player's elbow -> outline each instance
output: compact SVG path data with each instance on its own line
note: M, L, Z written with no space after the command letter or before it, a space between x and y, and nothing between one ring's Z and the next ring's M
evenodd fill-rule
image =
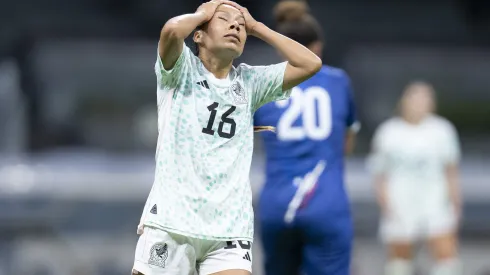
M322 66L322 61L318 56L314 55L306 62L305 63L305 70L308 76L310 77L314 75L319 72Z
M175 40L179 39L180 35L178 20L172 19L170 19L163 27L160 34L160 40L164 41L168 41Z

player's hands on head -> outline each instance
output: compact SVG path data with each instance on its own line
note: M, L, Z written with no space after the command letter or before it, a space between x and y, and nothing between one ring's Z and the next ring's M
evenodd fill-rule
M235 2L226 0L222 2L222 4L226 4L232 6L236 8L241 12L244 17L247 34L252 35L254 35L254 30L258 22L252 17L247 8L242 7L242 6Z
M212 19L218 7L226 1L222 0L213 0L208 2L207 2L200 5L197 10L196 13L200 13L204 15L206 19L206 22Z

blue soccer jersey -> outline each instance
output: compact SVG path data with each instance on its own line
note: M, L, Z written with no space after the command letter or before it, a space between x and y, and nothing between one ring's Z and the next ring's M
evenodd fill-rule
M285 231L294 230L286 235L287 242L296 239L290 235L295 233L308 251L307 237L316 236L310 251L317 251L322 245L336 255L345 255L332 263L323 257L329 253L312 254L306 260L311 260L310 264L303 261L302 273L311 274L343 274L348 271L337 273L331 270L341 270L340 266L348 266L352 232L348 199L344 187L344 160L346 133L349 129L356 131L358 126L350 81L346 73L340 69L325 66L316 75L294 88L289 99L266 104L255 113L254 126L275 126L276 132L261 132L266 153L266 181L260 199L259 214L266 257L266 274L280 274L279 269L284 267L284 260L277 260L277 268L267 269L274 266L274 258L281 254L279 250L289 251L290 247L277 250L277 243L284 243L284 240L278 240L277 236L282 236Z
M289 99L266 104L255 113L254 122L255 126L272 126L276 127L276 132L262 132L267 161L266 174L266 189L283 189L284 185L298 177L302 178L308 173L312 172L321 161L325 163L323 175L327 171L338 176L336 184L343 184L343 171L346 131L350 128L358 128L353 97L349 78L343 70L335 68L324 66L321 71L311 78L293 89L292 94ZM333 183L328 186L318 186L318 188L329 188Z

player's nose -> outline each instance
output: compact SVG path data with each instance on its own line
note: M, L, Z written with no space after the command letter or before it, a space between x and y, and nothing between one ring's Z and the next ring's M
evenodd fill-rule
M235 31L240 32L241 28L240 24L238 22L234 21L231 25L230 23L229 29L232 30L237 30Z

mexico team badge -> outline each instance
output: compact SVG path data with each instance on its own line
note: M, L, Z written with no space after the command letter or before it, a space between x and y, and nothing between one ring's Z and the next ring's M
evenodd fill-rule
M230 87L230 92L233 98L234 103L237 104L246 104L247 102L247 97L244 90L240 84L239 82L234 82Z
M168 257L168 245L165 243L157 243L152 246L152 247L150 251L150 257L148 261L149 264L165 268L165 262Z

